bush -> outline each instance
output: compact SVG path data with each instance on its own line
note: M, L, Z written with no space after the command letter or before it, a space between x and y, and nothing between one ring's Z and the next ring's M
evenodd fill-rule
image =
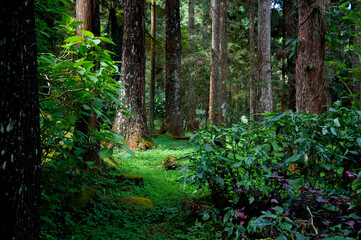
M211 192L212 203L216 209L220 209L220 214L224 216L223 222L232 225L227 227L227 235L231 232L230 236L245 234L247 230L242 227L247 225L252 217L258 217L278 206L283 206L285 216L299 218L310 216L306 207L308 203L310 211L317 211L327 219L336 219L344 221L339 219L339 210L346 215L348 204L355 197L352 193L350 179L345 175L345 171L353 172L359 169L361 163L357 161L361 153L361 133L358 129L361 122L361 112L347 109L336 104L329 111L318 115L288 112L273 114L267 114L261 122L253 122L243 121L229 128L213 127L209 130L200 130L191 138L198 143L200 148L190 157L190 164L186 167L186 173L183 179L186 183L195 184L198 188ZM329 231L329 226L337 225L336 221L329 221L326 225L321 217L317 220L322 230ZM270 235L274 237L282 233L276 227ZM340 194L348 195L342 198ZM296 233L289 232L294 237ZM332 212L326 209L333 208Z

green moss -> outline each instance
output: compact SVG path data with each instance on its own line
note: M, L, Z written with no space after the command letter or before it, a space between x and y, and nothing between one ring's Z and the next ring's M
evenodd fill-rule
M74 208L80 210L87 208L90 202L96 195L96 190L92 188L87 186L84 186L79 189L75 191L71 194L71 200L70 205Z
M144 208L154 208L154 204L148 199L139 197L125 197L127 198L123 198L122 201L125 205L129 207Z
M141 176L129 174L123 174L119 176L118 175L118 179L122 181L129 181L136 185L143 185L144 183L144 178Z
M171 156L168 156L162 160L162 165L163 169L168 170L173 170L181 166L182 164L176 160L178 159L173 155L169 155Z

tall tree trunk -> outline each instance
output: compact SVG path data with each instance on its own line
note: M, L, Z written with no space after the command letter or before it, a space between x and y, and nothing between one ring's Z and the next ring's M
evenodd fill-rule
M211 67L210 88L209 111L209 122L214 125L218 125L220 112L220 103L219 99L220 83L220 72L219 74L220 66L220 39L219 35L220 29L220 0L211 0L211 4L212 32L212 39L211 62Z
M149 125L150 133L153 134L154 132L154 107L155 87L155 53L156 47L155 49L156 35L156 22L155 5L155 0L152 0L151 5L151 34L152 38L151 45L151 49L150 70L150 77L149 88L150 86L149 95Z
M250 27L250 74L250 118L251 120L255 120L256 106L256 98L255 77L255 50L254 21L254 0L250 0L249 4L250 4L250 11L249 15Z
M97 116L95 112L90 112L84 109L81 109L85 112L89 113L82 115L75 125L75 132L79 131L81 134L77 134L80 140L81 135L87 136L87 140L90 140L90 143L82 144L78 147L82 147L90 145L83 156L84 164L85 168L89 167L84 163L89 161L94 162L94 166L97 166L91 171L97 172L102 166L101 160L99 154L99 144L95 143L94 139L90 133L90 129L96 130L98 126L97 120ZM76 17L77 21L81 21L85 23L77 26L77 35L82 36L81 30L91 31L95 36L100 36L99 4L98 0L76 0ZM89 104L93 105L93 101Z
M100 27L99 8L99 4L98 0L77 0L76 3L76 17L77 21L81 21L85 23L82 24L77 26L77 35L82 36L81 30L91 31L95 36L99 36L100 34Z
M196 128L196 124L195 117L196 107L195 86L195 76L191 73L189 74L188 85L188 103L187 124L187 131L192 132L197 129ZM189 9L188 13L189 19L189 42L190 54L194 54L194 18L195 0L189 0Z
M111 45L110 48L116 55L112 56L113 61L118 61L120 62L122 57L122 50L123 30L123 20L121 17L121 25L118 21L116 9L116 7L112 5L109 11L109 17L110 25L111 37L113 41L116 45ZM117 65L121 70L121 62Z
M324 56L325 50L324 43L325 25L323 8L324 4L323 0L300 0L299 9L298 39L298 50L296 70L296 104L297 112L305 112L315 114L320 113L326 109L320 107L326 104L326 93L325 89L326 83L324 75Z
M145 0L126 0L124 10L124 23L122 63L121 74L121 81L123 82L125 89L125 107L129 109L133 114L125 114L119 109L113 125L113 130L124 136L125 140L124 141L127 146L132 149L139 148L146 149L154 147L154 144L149 135L149 131L147 127L145 96L145 4L146 4Z
M162 133L168 133L175 137L178 136L184 136L183 120L182 115L181 73L181 42L180 19L180 9L179 0L166 0L166 96L165 117L163 125L160 131Z
M220 92L219 90L220 107L219 124L225 123L226 121L226 114L227 108L226 110L227 103L226 99L227 93L227 42L227 1L225 0L221 0L220 7L220 44L221 48L220 67Z
M0 77L1 81L0 94L0 219L0 240L21 239L39 239L40 229L39 219L41 163L39 108L36 43L34 8L34 0L17 0L15 1L1 1L0 6L0 25L1 29L0 52Z
M297 21L296 0L284 0L284 14L286 23L285 24L286 39L293 39L297 38ZM288 90L289 105L289 109L295 112L296 110L296 84L295 73L296 59L297 53L294 53L290 59L287 55L287 69L286 69L288 81L288 85L289 91ZM291 50L292 46L287 46ZM288 53L291 54L291 52Z
M271 7L270 0L259 0L258 9L258 45L257 49L258 69L258 85L259 83L258 92L258 97L259 101L257 105L257 112L259 113L272 112L273 110L272 94L271 71L271 11Z

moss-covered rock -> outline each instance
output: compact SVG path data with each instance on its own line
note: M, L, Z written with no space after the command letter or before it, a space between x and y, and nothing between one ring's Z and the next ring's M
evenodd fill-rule
M125 197L127 198L123 198L122 201L125 205L125 206L130 207L134 207L139 209L148 208L154 208L154 204L148 199L139 197Z
M171 155L169 156L168 156L162 160L162 165L163 169L168 170L173 170L181 166L182 164L179 162L178 162L176 157L172 155Z
M96 190L90 187L86 186L82 186L81 188L73 192L71 195L70 205L74 208L80 210L86 209L88 206L91 200L95 198L96 194Z
M136 185L143 185L144 183L144 178L141 176L129 174L123 174L117 177L117 179L121 181L129 181Z

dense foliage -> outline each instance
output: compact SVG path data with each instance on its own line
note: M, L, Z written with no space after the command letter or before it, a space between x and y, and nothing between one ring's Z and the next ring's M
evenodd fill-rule
M349 110L336 104L330 111L319 115L297 114L289 111L277 114L267 114L262 122L248 122L244 116L240 124L235 124L230 128L222 128L214 127L210 130L200 130L193 137L200 147L191 157L190 164L186 166L187 173L184 179L188 184L195 184L199 189L210 193L211 205L203 214L203 219L208 220L211 216L213 221L223 224L225 236L235 238L243 237L258 238L264 236L282 239L290 237L305 239L301 234L312 238L337 236L354 237L360 235L360 220L356 206L349 209L358 194L351 189L352 180L357 177L357 172L361 170L359 159L361 146L361 135L357 130L361 122L361 112Z

